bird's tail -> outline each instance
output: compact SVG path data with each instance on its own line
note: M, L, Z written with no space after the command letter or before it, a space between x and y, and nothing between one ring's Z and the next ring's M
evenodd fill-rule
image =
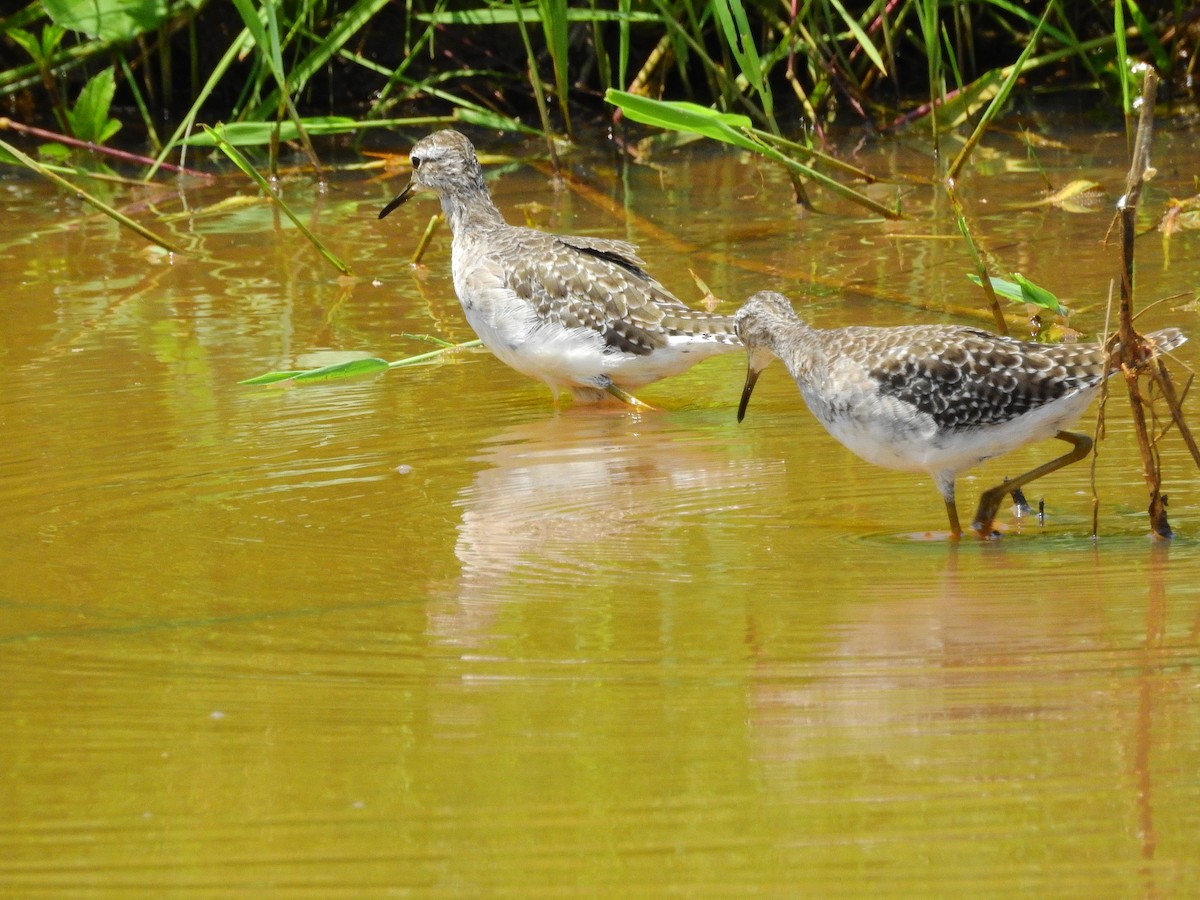
M1170 352L1184 343L1188 338L1180 329L1172 327L1153 332L1145 337L1152 343L1155 354Z

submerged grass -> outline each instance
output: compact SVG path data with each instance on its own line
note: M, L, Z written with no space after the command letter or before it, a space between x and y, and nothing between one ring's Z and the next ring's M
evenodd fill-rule
M324 242L311 231L272 187L270 183L262 174L258 172L245 156L224 137L222 125L212 129L205 125L205 131L221 151L242 171L264 191L322 256L344 275L351 275L351 267L326 246Z
M78 186L73 184L51 168L30 157L18 148L0 139L0 154L8 154L16 163L53 182L67 191L76 195L122 226L134 232L148 241L169 252L181 253L181 248L110 206Z
M246 386L305 384L317 384L381 373L393 369L428 364L440 361L449 352L483 347L478 339L455 344L431 335L402 334L400 337L437 344L436 349L391 362L375 357L355 359L314 369L273 371L242 380L238 383Z

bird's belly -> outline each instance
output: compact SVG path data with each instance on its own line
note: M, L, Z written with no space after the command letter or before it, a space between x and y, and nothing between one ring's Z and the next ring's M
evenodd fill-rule
M1008 453L1026 445L1052 437L1060 430L1069 426L1084 413L1098 392L1098 386L1068 395L1022 415L1004 422L978 427L965 432L941 431L930 453L932 465L929 470L959 471L982 461Z
M599 332L586 327L565 327L559 323L539 318L534 307L500 284L483 288L479 283L460 285L455 281L467 321L485 346L502 361L523 374L543 380L554 389L568 385L596 386L602 379L632 389L680 372L709 356L736 348L735 344L708 337L672 336L666 345L646 354L627 353L607 346Z
M554 389L565 385L587 382L603 371L604 344L598 333L582 328L568 328L540 319L531 305L510 292L497 289L483 303L477 298L464 300L462 304L467 321L485 346L504 363L525 375L543 380Z
M865 461L882 467L904 471L932 471L927 462L932 439L936 432L933 427L899 426L895 423L865 420L854 417L843 417L822 421L828 432L848 449Z
M710 357L738 349L739 345L715 337L695 335L674 335L669 337L665 346L659 347L646 354L633 354L610 349L604 354L603 370L616 384L628 388L634 388L681 373L697 363Z
M839 415L814 410L832 436L861 458L873 464L898 470L930 473L963 471L985 460L1005 454L1025 445L1051 437L1079 417L1086 409L1096 392L1090 389L1065 397L1005 422L955 429L939 428L930 417L921 415L880 415L877 408L869 414L857 415L852 409Z

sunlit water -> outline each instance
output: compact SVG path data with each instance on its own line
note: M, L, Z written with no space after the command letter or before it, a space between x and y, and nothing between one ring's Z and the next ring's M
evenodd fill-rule
M7 170L1 223L0 448L0 722L0 892L191 892L233 889L325 895L697 895L1184 896L1200 875L1200 477L1176 434L1162 441L1175 542L1147 539L1146 498L1123 389L1114 391L1095 475L1101 537L1092 542L1092 481L1086 462L1032 485L1047 521L1001 515L1002 540L947 542L942 502L928 478L870 468L817 427L780 365L763 375L744 424L734 421L745 361L735 353L641 392L655 412L552 405L548 391L476 350L376 378L291 389L236 384L268 369L309 368L361 354L396 359L429 349L405 333L471 339L452 291L444 231L416 270L407 261L437 203L416 200L381 223L374 217L405 177L338 176L322 194L301 176L285 183L287 197L355 270L343 279L264 201L210 212L224 197L254 194L241 177L113 196L188 251L169 260L65 196ZM691 303L701 302L689 268L733 309L754 289L783 288L817 324L985 321L955 224L930 189L904 186L907 221L884 224L817 193L826 215L797 215L780 172L745 157L699 149L657 158L663 169L616 166L608 155L575 159L609 208L514 165L493 186L512 222L637 241L656 275ZM1124 178L1124 138L1093 132L1037 155L1050 179L1095 178L1110 192L1105 211L1084 215L1036 205L1044 183L1016 138L992 137L962 185L981 237L1000 262L1066 297L1081 332L1101 330L1116 250L1101 243ZM1147 330L1172 323L1197 336L1198 235L1184 230L1166 241L1152 229L1168 198L1193 194L1194 135L1162 129L1138 244L1138 290ZM839 151L870 171L930 175L921 139ZM964 518L981 490L1060 451L1041 445L989 464L959 480Z

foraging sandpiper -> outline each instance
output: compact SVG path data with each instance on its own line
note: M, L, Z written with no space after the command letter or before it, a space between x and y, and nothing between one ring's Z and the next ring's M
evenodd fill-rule
M547 383L557 399L560 390L568 389L577 401L596 401L608 394L641 406L627 391L682 371L707 358L739 347L733 317L690 309L647 273L634 245L623 241L559 235L507 224L492 200L472 143L457 131L443 130L423 138L411 150L412 177L408 186L378 214L381 219L406 201L415 188L436 190L452 234L452 270L455 289L469 323L486 347L510 367Z
M780 293L764 291L752 295L736 315L737 330L749 353L748 372L738 412L741 422L758 376L774 356L782 360L797 383L808 407L830 434L865 461L888 468L930 473L943 497L953 537L962 535L954 499L956 475L983 461L1051 436L1071 444L1069 452L983 493L972 527L984 536L991 536L993 520L1005 495L1042 476L1087 456L1093 439L1062 430L1083 413L1112 369L1102 343L1047 345L1000 336L973 327L949 325L815 329L797 317L788 299ZM1147 336L1153 353L1167 352L1187 340L1178 329L1168 328Z

